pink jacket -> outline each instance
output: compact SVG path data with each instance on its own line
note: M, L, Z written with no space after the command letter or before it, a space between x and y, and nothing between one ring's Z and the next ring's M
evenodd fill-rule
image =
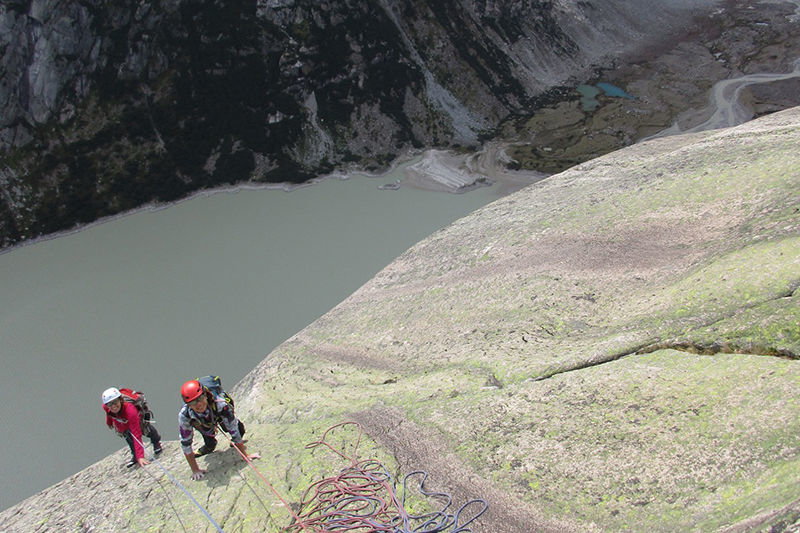
M103 408L106 414L106 423L109 428L113 427L118 433L123 434L128 430L133 437L134 455L137 460L144 457L144 450L142 446L142 438L140 414L137 408L131 403L123 400L121 410L116 414L112 414L107 406L103 404Z

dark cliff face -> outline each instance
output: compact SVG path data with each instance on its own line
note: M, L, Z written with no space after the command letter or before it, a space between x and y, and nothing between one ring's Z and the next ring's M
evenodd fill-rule
M379 168L410 147L474 145L506 116L530 108L538 95L616 54L636 46L637 31L649 25L663 29L688 16L680 2L650 19L622 17L622 7L607 6L603 0L589 2L453 0L253 0L249 1L151 0L130 5L88 0L9 0L0 7L0 191L0 247L157 201L171 201L197 189L240 181L299 182L351 162L369 168ZM644 10L641 1L625 8Z

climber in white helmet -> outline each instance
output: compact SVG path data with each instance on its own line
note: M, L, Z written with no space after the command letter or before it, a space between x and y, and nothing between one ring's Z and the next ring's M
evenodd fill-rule
M154 455L162 453L161 438L157 430L152 424L152 414L142 393L131 389L111 387L105 390L101 397L104 411L106 415L106 425L126 440L131 452L131 458L127 464L128 468L137 465L143 466L150 463L144 458L143 435L148 436L153 446Z

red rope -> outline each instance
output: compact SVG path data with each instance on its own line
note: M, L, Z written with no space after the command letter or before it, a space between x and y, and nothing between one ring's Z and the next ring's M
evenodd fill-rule
M232 441L231 437L220 428L222 434L231 442L232 446L253 470L285 507L292 516L295 521L299 520L299 517L293 512L292 508L274 487L256 467L251 459L246 454L242 452L236 444ZM305 531L310 531L305 528L302 529Z
M285 531L297 531L310 529L316 533L344 530L350 532L395 532L400 524L407 525L409 516L398 501L394 490L389 482L390 477L383 469L382 465L375 461L357 461L357 449L360 444L363 431L359 425L353 422L346 422L328 428L318 441L308 444L306 448L311 449L324 447L351 463L337 475L323 479L311 485L306 491L301 499L299 516ZM328 443L328 435L332 431L352 424L359 430L352 458Z

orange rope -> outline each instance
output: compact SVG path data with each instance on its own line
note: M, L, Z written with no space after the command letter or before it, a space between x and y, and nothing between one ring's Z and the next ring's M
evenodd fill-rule
M229 435L220 426L220 431L230 442L232 446L253 470L285 507L292 516L294 520L299 520L299 518L293 511L291 507L275 488L255 466L252 460L236 446ZM305 532L307 531L304 527Z

